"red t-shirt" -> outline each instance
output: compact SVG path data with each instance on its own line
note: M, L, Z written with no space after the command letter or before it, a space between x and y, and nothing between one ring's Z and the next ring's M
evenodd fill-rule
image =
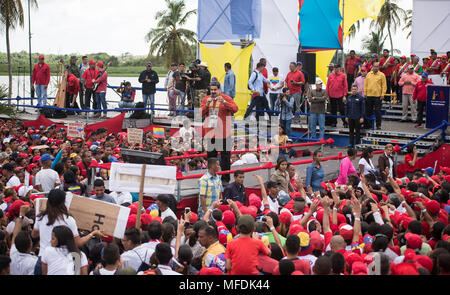
M356 64L359 60L359 58L355 56L356 57L352 58L350 56L348 57L347 58L345 63L346 67L346 73L349 74L353 75L355 71L355 66Z
M290 94L294 94L298 92L302 93L301 92L301 85L295 85L291 84L291 80L293 80L295 82L305 82L305 79L303 73L300 71L296 70L296 71L288 73L285 80L289 89L290 93Z
M388 56L387 58L383 57L380 60L380 64L379 62L380 67L380 71L385 74L386 77L390 77L392 74L394 70L395 66L393 57ZM387 64L387 68L383 69L382 67L388 59L390 59L388 63Z
M409 161L412 161L414 157L412 154L407 154L405 157L406 171L409 172L414 172L417 168L418 170L418 162L416 159L416 162L414 166L411 166L409 163Z
M265 78L268 78L268 73L267 68L264 68L261 72ZM268 93L268 87L266 83L263 83L263 88L265 93Z
M300 259L290 260L294 263L296 272L297 271L301 271L301 272L306 275L310 275L311 273L311 266L309 261L304 259L302 259L298 258ZM273 273L273 275L280 275L279 269L279 265L277 265L274 270Z
M441 61L439 59L435 59L435 60L430 59L427 64L427 68L431 67L434 63L434 67L438 66L440 68L437 70L432 70L428 71L430 75L434 75L439 74L441 73L441 69L440 71L442 65Z
M232 266L228 274L231 275L258 275L259 273L257 268L258 264L258 254L268 255L268 249L262 241L254 239L250 237L240 237L230 241L227 245L225 254L225 258L231 260Z

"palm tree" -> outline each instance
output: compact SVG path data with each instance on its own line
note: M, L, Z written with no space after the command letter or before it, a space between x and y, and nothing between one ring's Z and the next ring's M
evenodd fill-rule
M8 91L8 97L12 97L12 69L10 47L10 40L9 33L10 29L14 29L18 26L23 27L24 25L24 12L21 0L1 0L0 5L0 24L4 25L5 31L7 51L8 67L9 84ZM32 5L37 7L37 0L30 0Z
M182 28L190 16L196 14L196 9L185 12L186 7L183 0L166 0L167 10L158 11L155 16L158 21L157 28L150 31L145 38L147 42L151 42L150 45L149 59L156 52L156 56L164 56L165 64L167 69L172 62L185 62L187 54L193 55L190 45L197 42L195 32Z
M387 37L386 35L383 39L383 35L382 31L380 31L376 32L372 31L369 36L363 39L362 42L362 46L365 51L371 53L377 53L379 56L384 46L384 43Z
M391 52L392 53L394 52L393 45L392 35L400 25L402 21L406 16L405 10L400 7L395 3L398 0L386 0L381 8L376 21L371 21L371 28L376 28L382 31L386 28L389 37Z
M407 10L404 18L405 26L404 25L403 30L407 30L409 31L407 37L408 38L410 38L411 34L412 20L412 10Z

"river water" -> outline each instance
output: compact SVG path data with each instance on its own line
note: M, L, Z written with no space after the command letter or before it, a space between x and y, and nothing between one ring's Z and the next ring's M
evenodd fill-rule
M23 97L30 97L30 81L29 76L13 76L12 97L15 98L18 96ZM141 87L142 84L138 82L138 77L108 77L108 84L112 86L119 86L121 81L130 81L133 87ZM113 90L109 88L107 90L106 99L108 103L108 108L117 108L121 97ZM163 91L157 91L155 95L155 100L156 108L167 108L168 101L167 96L167 92ZM57 92L57 77L52 75L47 92L48 97L55 97ZM8 86L8 76L0 76L0 85ZM136 90L135 102L142 102L142 91ZM159 77L159 83L155 86L158 88L164 88L165 77ZM25 100L26 103L21 102L18 104L30 104L30 100ZM34 100L34 104L35 106L38 100ZM10 103L17 104L14 100ZM53 101L51 100L47 102L49 104ZM79 96L77 100L79 104Z

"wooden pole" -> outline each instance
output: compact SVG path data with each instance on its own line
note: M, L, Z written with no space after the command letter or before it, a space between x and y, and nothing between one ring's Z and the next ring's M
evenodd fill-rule
M145 179L146 165L147 164L143 164L142 166L141 175L141 179L139 193L139 201L137 213L136 227L139 231L140 227L140 218L143 205L143 192Z

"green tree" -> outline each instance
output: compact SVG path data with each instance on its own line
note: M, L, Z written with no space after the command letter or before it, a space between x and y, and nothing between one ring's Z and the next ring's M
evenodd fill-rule
M386 40L387 36L386 35L383 39L383 35L382 31L380 31L376 32L372 31L369 36L363 39L362 42L362 46L365 51L371 53L375 53L379 55L383 49L385 40Z
M168 68L172 62L185 62L187 55L193 55L190 45L197 41L195 32L182 28L190 16L196 14L196 9L185 12L186 7L183 0L166 0L167 9L157 12L155 17L158 21L157 28L150 31L145 38L147 42L150 42L150 51L148 57L149 58L156 52L156 56L163 56L165 65Z
M405 10L398 6L397 0L386 0L382 6L379 13L376 21L372 20L371 24L371 28L379 29L381 31L387 30L388 35L390 43L391 53L393 55L394 49L392 37L392 33L395 33L397 29L405 18L406 14Z
M404 25L403 30L407 30L408 31L407 38L410 38L411 34L412 22L412 10L407 10L404 18L405 26Z
M16 28L17 26L24 27L24 12L21 0L0 0L0 23L4 26L5 30L6 44L7 49L8 69L9 83L8 92L8 96L11 97L12 95L12 68L10 46L10 42L9 31ZM30 0L32 5L37 7L37 0Z

